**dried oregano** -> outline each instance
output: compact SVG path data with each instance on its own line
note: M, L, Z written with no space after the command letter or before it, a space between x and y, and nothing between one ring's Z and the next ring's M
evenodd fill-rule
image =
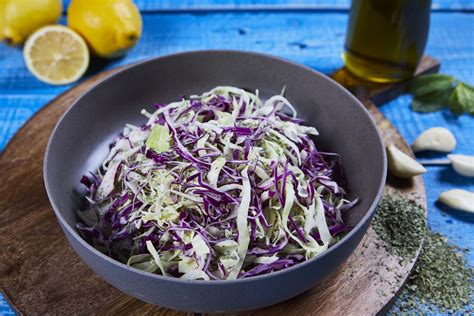
M445 237L426 228L426 221L423 208L413 201L397 196L391 196L386 194L382 198L374 218L372 225L378 236L388 244L388 250L403 260L411 259L416 253L424 236L425 237L420 255L401 295L401 299L392 310L394 313L403 312L424 312L449 311L468 312L470 301L473 294L473 269L468 266L462 252L467 250L448 243Z
M409 260L413 258L419 248L425 233L426 223L425 210L414 201L403 198L399 196L385 194L382 198L378 206L376 213L372 222L372 227L380 238L387 243L388 251L393 254L399 256L403 260Z
M427 311L460 312L467 311L466 309L473 294L473 269L469 267L462 253L468 250L448 243L445 237L428 229L423 245L422 250L412 273L403 291L402 297L407 298L401 302L399 307L400 311L413 311L414 307L422 303L426 306Z

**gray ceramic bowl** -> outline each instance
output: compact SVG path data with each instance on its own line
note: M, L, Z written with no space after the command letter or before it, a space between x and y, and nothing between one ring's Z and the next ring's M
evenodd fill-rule
M131 66L104 80L80 97L64 115L52 133L45 155L44 170L45 186L56 216L71 245L84 261L98 274L115 287L143 301L178 310L198 312L232 312L259 308L283 301L310 289L339 266L353 251L367 230L384 185L386 174L386 161L384 149L376 128L364 107L347 91L329 78L313 70L278 58L254 53L231 51L199 51L178 54L152 59ZM346 215L346 222L355 227L342 240L320 256L290 268L266 275L231 281L191 281L165 277L133 269L102 254L80 237L74 226L77 222L76 213L83 203L81 186L79 182L82 175L97 168L108 152L108 145L127 122L138 124L145 122L140 113L141 108L150 108L153 103L174 101L180 96L200 93L218 85L230 85L252 90L258 88L263 96L278 94L286 84L286 95L308 124L316 127L321 132L316 142L320 149L336 152L341 155L348 183L347 187L351 198L359 197L361 202Z

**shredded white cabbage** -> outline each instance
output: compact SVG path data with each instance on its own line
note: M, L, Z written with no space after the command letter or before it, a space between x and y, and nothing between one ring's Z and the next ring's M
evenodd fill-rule
M263 102L258 91L254 94L235 87L219 86L207 92L167 104L159 104L153 113L143 110L147 123L140 127L127 124L122 133L116 140L98 172L84 181L89 190L86 198L90 207L78 213L82 223L77 227L99 250L137 269L190 280L235 279L279 270L318 255L338 240L340 232L347 229L342 220L341 211L350 202L332 175L336 164L333 154L319 153L311 137L319 135L316 128L302 125L296 118L296 109L283 95L275 95ZM290 116L285 114L286 109L291 112Z
M198 269L191 269L181 276L182 279L192 280L196 280L200 279L205 280L210 280L209 276L203 271Z
M158 253L150 240L148 240L147 239L146 244L147 249L152 256L156 264L159 268L163 276L166 276L167 274L163 266L163 264Z
M237 213L237 220L238 242L238 247L237 252L239 259L237 263L229 273L228 279L236 279L239 273L245 258L248 247L250 240L249 230L247 220L248 212L250 204L251 193L251 189L250 182L248 178L248 167L245 167L241 174L243 178L242 183L243 187L241 195L242 200L239 206Z

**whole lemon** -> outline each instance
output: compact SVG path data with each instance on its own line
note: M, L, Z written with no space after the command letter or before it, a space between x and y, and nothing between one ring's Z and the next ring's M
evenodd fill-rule
M137 42L141 35L142 29L142 24L141 15L132 0L103 0L99 1L83 0L72 0L67 12L67 20L69 26L83 36L90 48L92 52L101 57L109 58L113 58L121 56Z
M25 41L28 36L41 27L50 24L56 24L61 16L62 10L62 0L0 0L0 40L5 42L10 45L16 45Z

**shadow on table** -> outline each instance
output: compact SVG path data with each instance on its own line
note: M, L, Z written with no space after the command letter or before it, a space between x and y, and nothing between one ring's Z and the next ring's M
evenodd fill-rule
M85 77L91 77L107 69L113 68L121 64L121 63L124 59L125 56L117 58L112 59L108 59L100 58L93 56L91 56L90 63L87 71L86 72Z
M395 176L388 172L386 182L391 186L398 189L408 189L412 187L413 187L414 184L413 179L409 178L410 179L400 178Z
M446 153L431 151L422 151L416 153L416 158L421 159L443 159L447 159L446 157Z
M437 173L438 179L440 182L444 183L448 183L454 185L458 188L461 188L474 185L474 178L462 176L455 172L451 166L446 166L446 168L444 168Z
M454 125L461 126L460 119L459 121L459 116L455 114L448 109L444 109L442 112L442 114L445 119L449 124Z
M458 220L465 222L472 223L474 223L474 214L467 212L451 208L442 203L436 200L435 204L441 211L446 213L454 217Z

